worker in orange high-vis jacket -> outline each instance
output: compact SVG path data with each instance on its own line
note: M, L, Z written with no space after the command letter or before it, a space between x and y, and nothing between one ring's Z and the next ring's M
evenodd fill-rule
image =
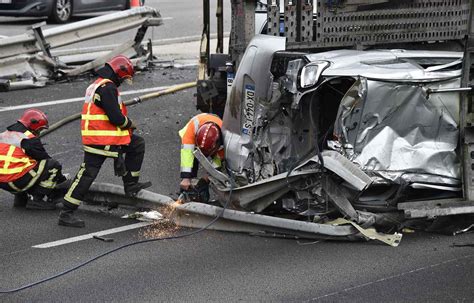
M214 168L220 168L224 159L223 139L221 130L222 124L222 120L216 115L205 113L194 116L179 132L181 139L181 171L180 175L181 179L180 188L184 191L188 191L192 186L191 180L197 176L199 164L195 158L193 153L195 148L199 148L203 155L211 158ZM200 181L204 181L210 183L206 175Z
M122 102L118 88L124 80L131 80L134 74L134 68L132 63L126 56L115 56L96 72L100 76L87 88L81 116L81 132L84 151L84 160L71 186L64 197L63 208L59 216L58 224L63 226L84 227L85 222L75 216L74 212L84 199L99 172L102 165L107 158L114 158L115 175L122 177L126 196L134 197L142 189L151 186L151 182L138 182L145 151L145 142L143 138L133 133L135 126L131 119L127 116L127 108Z
M22 115L17 122L7 127L6 131L0 133L0 188L9 192L15 195L14 204L15 207L26 207L27 209L46 210L51 210L56 208L55 198L58 190L61 186L68 188L65 184L67 180L65 176L61 173L62 168L59 162L51 158L47 152L38 136L41 130L48 128L49 124L47 117L41 110L35 109L28 109Z

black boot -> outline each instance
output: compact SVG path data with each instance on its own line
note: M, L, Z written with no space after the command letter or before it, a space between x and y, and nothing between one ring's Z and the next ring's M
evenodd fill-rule
M26 205L26 209L33 210L55 210L57 205L48 201L44 201L44 195L40 194L34 194L28 201Z
M14 200L13 207L17 208L21 208L25 207L28 201L28 197L26 193L25 192L21 192L21 193L14 194Z
M148 181L149 182L130 182L124 183L124 191L126 196L131 197L136 197L136 196L140 190L150 187L152 184L152 183Z
M85 222L82 220L74 216L74 213L77 208L77 206L70 203L66 201L63 201L63 210L60 212L58 220L58 225L73 227L77 227L80 228L85 227Z

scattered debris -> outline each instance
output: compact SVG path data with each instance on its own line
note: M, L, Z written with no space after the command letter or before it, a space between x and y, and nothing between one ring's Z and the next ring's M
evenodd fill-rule
M112 242L115 240L112 238L108 238L95 235L94 234L93 238L99 240L106 242Z
M141 221L150 222L162 220L164 219L163 215L159 212L155 210L150 210L152 211L147 211L137 212L130 214L122 216L122 218L133 219L135 219Z
M19 35L0 39L0 90L9 90L44 86L50 82L75 77L101 66L109 59L118 54L122 54L134 59L132 60L139 70L147 66L146 60L153 59L151 45L142 45L142 41L149 26L158 26L162 24L162 19L160 13L151 7L140 7L124 11L105 15L45 30L41 29L45 23L34 24L29 32ZM62 51L55 53L53 49L79 42L102 37L138 27L135 37L118 45L113 49L100 50L96 48L95 53L88 50L83 53L71 49L71 54L67 54Z

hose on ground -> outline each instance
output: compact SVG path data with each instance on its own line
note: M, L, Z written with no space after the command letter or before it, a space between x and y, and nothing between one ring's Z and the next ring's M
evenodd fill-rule
M125 105L128 106L140 103L152 99L177 92L186 89L194 87L198 84L194 81L195 82L190 82L172 86L166 89L156 92L143 95L124 102ZM64 118L55 123L51 125L48 129L41 132L40 137L43 137L54 131L59 128L75 120L80 119L82 113L77 113Z

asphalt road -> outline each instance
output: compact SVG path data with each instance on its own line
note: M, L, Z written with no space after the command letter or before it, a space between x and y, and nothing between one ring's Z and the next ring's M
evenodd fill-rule
M472 282L474 278L474 252L472 247L452 247L453 243L461 244L474 243L474 233L452 237L419 232L405 235L400 246L395 248L372 242L309 242L275 238L267 238L213 231L205 231L191 237L132 246L106 256L70 274L17 293L0 295L1 302L99 302L216 301L281 301L364 302L471 302L474 297ZM110 235L116 241L109 243L92 239L45 249L31 248L36 245L135 223L134 220L118 218L115 213L99 208L93 211L83 209L78 213L86 220L86 229L67 228L56 225L58 211L38 212L12 208L12 195L0 192L0 286L2 290L14 288L61 272L121 245L144 239L163 230L143 228ZM181 92L132 107L129 112L148 144L142 178L154 182L151 190L166 195L175 196L179 180L178 169L179 142L177 131L195 112L193 101L193 89ZM44 138L48 151L63 164L65 173L75 174L82 159L78 122L73 122ZM81 96L88 83L89 78L39 89L9 92L0 94L0 107L77 97ZM137 75L133 89L182 83L195 79L196 69L159 69ZM53 123L63 117L80 111L81 102L43 107ZM114 178L110 160L104 166L97 181L121 184L120 179ZM0 130L16 119L22 110L0 111ZM185 233L190 230L178 230L167 233L173 235ZM123 87L121 91L129 91L132 87Z
M206 302L262 301L291 302L309 301L330 302L474 302L474 247L453 247L453 244L474 244L474 232L453 237L419 232L405 234L399 247L394 248L373 242L311 242L277 238L264 238L240 234L212 231L204 231L190 237L136 245L117 251L64 276L13 294L0 294L0 302ZM119 218L120 214L132 211L123 209L109 211L101 207L80 207L79 215L86 221L86 228L80 229L57 226L58 211L39 212L12 208L13 199L10 194L0 191L0 291L14 288L55 275L110 250L135 241L147 239L154 235L183 235L191 230L168 230L160 227L136 229L108 235L114 242L104 242L93 239L42 249L31 246L137 223L133 220ZM128 112L138 125L138 132L146 139L147 149L142 173L143 179L153 181L152 191L175 197L179 180L179 141L177 132L196 111L194 105L194 90L191 89L131 107ZM0 131L17 119L23 110L1 111L3 107L80 97L92 79L84 79L48 86L44 88L0 93ZM42 139L50 153L63 164L64 172L74 175L82 161L79 126L77 120ZM158 4L164 16L181 16L168 21L179 22L164 29L161 38L200 34L199 18L195 17L200 10L200 1L159 1L147 0L147 4ZM181 69L158 69L138 74L133 87L124 86L121 91L127 91L187 82L196 79L196 68ZM82 106L81 102L41 106L53 123L66 116L79 112ZM0 19L0 35L23 31L32 21L7 21ZM113 176L112 163L108 160L102 169L97 181L121 184L121 180ZM195 24L187 29L184 25Z

